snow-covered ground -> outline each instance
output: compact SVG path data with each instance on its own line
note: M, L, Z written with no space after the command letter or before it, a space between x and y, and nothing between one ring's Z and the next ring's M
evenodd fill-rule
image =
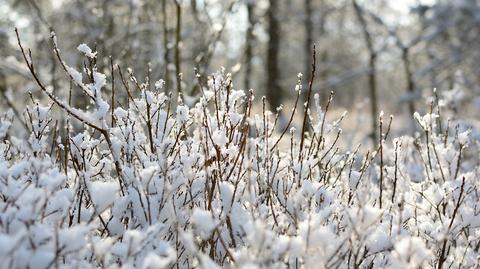
M393 137L389 130L390 117L381 117L382 142L375 146L356 146L349 135L342 134L341 114L331 116L318 102L311 103L312 127L308 135L301 137L302 122L279 127L274 113L252 113L252 103L245 93L231 88L229 75L221 72L211 78L200 99L189 107L180 102L175 108L163 92L161 80L150 87L131 76L129 82L133 90L128 107L116 107L112 115L111 104L101 93L109 79L94 69L89 77L67 66L66 71L72 81L90 97L92 105L89 111L82 111L53 96L45 103L34 101L26 108L27 124L32 133L27 140L17 138L11 126L14 116L12 112L3 113L0 123L0 268L365 268L476 268L480 267L479 137L474 125L457 117L450 107L456 105L444 95L432 99L432 113L415 115L418 131L414 136ZM57 126L51 112L59 108L67 119L66 126ZM83 45L79 49L90 58L96 56ZM297 113L302 113L304 107L298 104ZM73 123L83 126L80 131L73 127ZM291 111L284 111L288 121Z

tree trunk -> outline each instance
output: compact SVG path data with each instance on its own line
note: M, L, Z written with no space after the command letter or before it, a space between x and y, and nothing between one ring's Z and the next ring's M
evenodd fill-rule
M311 57L313 45L313 32L312 15L312 11L311 0L304 0L305 15L304 19L305 37L304 51L305 55L305 59L304 64L305 64L304 71L304 77L307 85L311 78ZM306 101L306 90L305 88L302 94L304 102Z
M251 87L252 60L253 54L253 44L254 38L253 34L254 22L254 13L253 15L254 7L254 2L251 0L246 0L247 13L248 19L248 27L246 33L244 58L245 64L244 89L245 91L249 91Z
M181 4L179 0L175 0L176 10L176 33L175 54L176 80L177 86L177 97L178 97L182 94L181 75L181 58L180 53L181 31L181 27L182 19L181 14L182 16Z
M272 110L275 111L281 104L283 97L282 89L281 89L279 81L279 68L278 59L280 40L280 29L278 18L278 0L270 0L270 6L268 10L267 15L269 23L269 38L267 56L267 71L266 96Z
M378 116L378 101L377 96L376 73L376 62L377 54L373 46L373 41L370 33L367 27L366 21L363 15L363 12L360 7L355 0L352 0L353 7L358 20L361 26L369 56L369 68L368 79L369 91L371 106L372 129L370 135L375 146L378 144L377 136Z
M415 111L415 97L414 99L415 91L415 83L413 77L410 67L409 49L410 48L406 47L402 49L402 57L405 69L407 93L409 96L408 103L408 107L409 117L413 117L413 115Z
M378 100L377 96L376 73L376 58L377 56L375 52L371 51L369 59L369 67L370 71L368 77L368 81L370 94L371 108L372 128L371 135L374 145L376 146L378 142L377 137L378 115Z

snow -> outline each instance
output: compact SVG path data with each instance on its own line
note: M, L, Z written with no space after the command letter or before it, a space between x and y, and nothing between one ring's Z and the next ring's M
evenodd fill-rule
M163 258L153 253L149 253L145 258L143 266L143 269L161 269L167 267L170 262L170 261Z
M177 121L181 124L185 124L189 118L189 108L186 106L181 105L177 107L176 113L176 117Z
M206 101L209 101L214 95L214 91L206 90L205 89L204 94Z
M375 231L371 234L370 235L367 240L367 244L366 244L370 251L374 253L383 251L387 250L392 247L392 244L390 239L386 233L386 232L381 229L375 229Z
M190 219L190 220L195 227L195 228L199 233L199 234L204 240L209 238L210 237L212 232L215 228L217 224L211 213L205 210L203 210L199 208L195 208Z
M87 226L80 224L67 229L61 230L59 233L59 243L64 251L68 252L81 250L86 244L87 233L89 232L89 228Z
M156 89L156 90L160 90L163 89L164 86L166 82L162 79L157 81L156 81L154 85Z
M0 140L2 140L6 135L12 124L13 118L13 112L10 108L7 112L1 114L0 117Z
M461 145L465 145L468 144L469 140L469 139L471 132L472 131L468 130L463 132L462 132L458 134L458 140Z
M215 144L216 145L220 147L224 147L228 141L227 142L227 138L225 134L222 130L216 130L212 135L212 139Z
M76 70L76 69L69 66L66 66L67 71L70 76L71 76L73 80L77 85L81 85L82 83L82 74Z
M96 56L96 52L93 52L89 46L83 43L84 44L80 44L77 48L77 50L83 53L84 53L85 56L89 58L95 58Z
M50 264L54 259L54 254L48 251L42 250L38 250L33 253L33 254L29 259L29 266L27 267L34 269L43 269L48 268Z
M116 195L119 189L118 183L114 182L104 182L96 181L89 184L89 189L90 195L95 206L95 208L98 212L102 212L104 210L114 202L117 197Z
M431 253L426 247L424 242L421 238L415 237L406 237L402 238L395 243L394 248L393 256L395 261L394 266L396 268L417 268L422 266L428 257Z
M444 258L451 268L476 268L478 254L472 246L479 245L480 217L478 198L480 170L478 125L457 116L449 104L442 107L442 114L456 119L446 130L445 119L435 114L414 113L417 123L425 132L395 138L395 131L383 145L383 182L380 178L379 150L368 146L344 149L350 138L340 134L341 146L332 144L342 127L345 114L329 117L316 94L312 112L312 126L316 136L305 135L301 151L298 123L291 124L277 146L272 148L281 136L274 128L275 114L268 111L264 116L254 109L247 115L245 109L245 93L233 88L226 90L232 76L222 71L211 77L202 97L187 106L181 98L173 103L166 94L157 91L149 92L144 82L140 91L134 92L129 107L115 106L113 126L109 118L110 101L106 96L107 77L92 67L93 83L83 85L93 97L90 106L83 111L60 99L55 99L70 116L68 140L62 127L56 130L57 108L35 100L27 109L30 133L20 138L12 111L0 115L0 267L13 268L66 268L168 268L172 267L239 268L436 268L441 254L438 248L446 241L448 248ZM82 74L71 67L68 72L76 83L82 84ZM85 44L78 47L88 58L97 56ZM150 128L146 122L146 104L151 108ZM249 131L246 137L242 125L244 115ZM154 84L158 90L165 86L161 80ZM323 130L322 144L318 144L319 134Z
M222 205L224 212L224 214L228 214L229 213L232 202L234 190L234 186L231 183L227 182L222 182L220 185L220 190Z
M90 87L92 91L94 94L96 109L93 114L94 116L95 121L103 121L105 118L109 110L110 106L102 97L101 89L105 86L106 82L106 77L103 73L93 72L94 84Z
M40 176L38 183L39 186L49 191L52 191L59 187L60 185L64 183L65 179L65 177L59 170L55 168L48 171Z
M227 115L229 115L229 118L232 125L236 125L239 124L243 117L243 115L235 112L231 112Z

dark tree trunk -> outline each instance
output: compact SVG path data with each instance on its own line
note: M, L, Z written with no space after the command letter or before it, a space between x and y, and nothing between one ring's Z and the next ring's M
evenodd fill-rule
M267 15L269 23L269 38L267 56L267 71L266 96L272 110L275 111L281 104L283 97L282 89L281 89L279 81L279 76L280 74L279 69L278 58L280 42L280 28L278 18L278 0L270 0L270 6L268 10Z
M413 117L413 115L415 111L415 97L414 99L415 91L415 84L410 66L409 48L405 46L402 50L402 57L405 70L407 93L409 95L408 104L409 117Z
M181 57L180 53L181 53L180 49L181 37L182 13L181 4L179 0L175 0L176 10L176 33L175 54L176 79L177 93L179 97L182 93L181 76Z
M305 44L304 50L305 56L305 60L304 65L305 63L304 72L304 76L307 82L310 81L311 77L311 57L313 45L313 32L312 15L312 11L311 0L304 0L305 16L304 20L305 36Z
M252 60L253 56L253 47L254 37L253 33L254 23L254 2L250 0L246 0L247 13L248 19L248 27L246 32L245 49L244 55L245 59L244 58L245 64L245 72L244 83L245 91L249 91L251 87Z
M378 117L378 100L377 96L376 73L376 58L377 56L375 52L371 51L369 59L369 66L370 72L369 70L368 80L370 95L371 107L372 129L371 135L374 146L378 143L377 139L377 135Z

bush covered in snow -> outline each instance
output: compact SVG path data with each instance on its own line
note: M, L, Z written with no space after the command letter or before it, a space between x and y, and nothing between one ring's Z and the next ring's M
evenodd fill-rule
M229 74L220 72L210 77L208 87L202 87L199 100L187 105L165 94L161 82L139 82L132 73L120 79L129 96L126 106L113 108L104 92L109 79L95 67L96 53L83 44L79 49L85 53L87 63L81 72L63 62L57 50L67 78L91 100L91 107L85 111L70 106L69 102L51 94L44 85L27 52L22 48L26 62L37 84L49 98L49 103L34 101L26 110L30 137L25 141L15 137L11 129L13 113L2 114L0 124L0 267L5 268L305 268L469 268L479 267L480 226L478 137L458 119L447 120L442 107L443 101L437 97L432 98L430 114L414 115L421 131L414 137L388 138L390 119L380 119L378 146L369 151L358 148L344 152L337 146L342 139L340 120L326 120L330 100L323 109L318 99L312 97L305 135L291 127L291 122L279 128L279 115L264 110L256 116L252 110L253 94L234 89ZM55 126L51 110L58 107L67 118L68 126ZM297 99L295 112L302 110ZM300 97L301 86L295 90Z

